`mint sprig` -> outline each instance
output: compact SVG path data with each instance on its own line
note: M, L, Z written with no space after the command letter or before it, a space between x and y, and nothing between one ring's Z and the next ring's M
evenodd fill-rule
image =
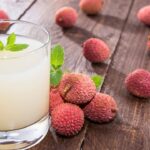
M59 85L60 81L62 78L63 72L61 68L60 68L56 70L51 70L50 78L50 82L53 87L57 87L55 86Z
M28 47L30 46L27 44L18 44L14 43L16 42L16 37L15 33L11 33L7 38L7 42L5 46L1 40L0 43L0 48L1 52L3 50L13 51L12 52L20 51L27 48Z
M64 63L64 50L62 46L58 44L54 46L51 50L51 67L50 78L50 82L52 87L57 87L59 85L60 81L61 80L63 75L62 66Z
M96 88L101 88L102 85L104 80L104 77L103 77L99 75L93 75L91 78L95 84Z
M13 45L8 45L4 48L7 50L14 51L20 51L27 48L28 46L28 44L15 44Z
M2 41L0 41L0 50L3 50L4 48L4 43L3 45Z
M57 69L63 65L64 63L64 50L62 46L58 44L56 45L54 45L56 46L52 48L51 53L51 64L53 68Z
M15 44L16 39L16 35L13 33L12 33L8 36L7 41L7 45L11 45Z

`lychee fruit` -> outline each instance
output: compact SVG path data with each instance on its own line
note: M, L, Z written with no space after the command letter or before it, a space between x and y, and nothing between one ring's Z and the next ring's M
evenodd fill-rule
M104 2L103 0L81 0L79 4L79 6L81 9L82 10L87 14L90 15L94 15L98 14L101 9L102 9Z
M149 5L147 6L146 6L140 9L137 15L138 19L142 22L147 25L150 25L150 5Z
M52 126L57 133L64 136L71 136L75 135L80 131L84 124L84 114L82 110L82 109L75 105L74 104L64 103L65 104L61 104L55 108L52 112L51 118L52 124Z
M84 113L86 118L90 119L92 121L100 123L103 123L111 121L114 119L117 113L117 105L114 99L110 96L106 94L98 93L97 93L93 100L83 108Z
M8 14L3 10L0 9L0 30L6 30L8 28L9 24L8 22L3 22L3 20L8 20L9 18Z
M56 13L56 15L55 20L58 25L64 28L69 28L75 25L75 24L77 20L78 15L75 9L71 7L62 7L64 8L60 8Z
M50 92L50 104L49 102L50 107L49 105L50 111L50 115L51 113L55 107L63 103L64 103L62 98L59 93L57 89L52 89Z
M90 61L90 62L97 63L103 62L109 58L110 56L110 51L106 43L103 41L99 39L95 38L91 38L87 40L83 43L83 53L86 59Z
M85 75L86 74L74 73L67 73L66 75L65 73L60 83L59 88L60 95L62 96L65 101L71 103L79 105L84 104L91 101L94 96L95 96L96 92L96 88L94 83L89 76Z
M144 69L136 69L136 70L132 72L126 77L125 81L125 85L129 92L134 95L138 97L147 98L149 98L150 96L150 72Z

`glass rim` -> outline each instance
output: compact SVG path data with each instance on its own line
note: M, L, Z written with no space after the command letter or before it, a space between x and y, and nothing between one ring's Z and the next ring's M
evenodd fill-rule
M6 60L4 59L12 59L16 58L23 57L31 53L33 53L41 49L46 46L50 43L50 34L46 28L41 25L31 22L23 20L19 20L7 19L0 19L0 23L4 23L7 22L5 23L13 22L11 23L15 22L13 23L19 23L31 25L39 28L46 33L47 37L45 42L42 43L42 46L41 46L30 51L26 52L22 55L18 56L12 56L4 57L0 57L0 61L2 59ZM1 32L0 34L1 36Z

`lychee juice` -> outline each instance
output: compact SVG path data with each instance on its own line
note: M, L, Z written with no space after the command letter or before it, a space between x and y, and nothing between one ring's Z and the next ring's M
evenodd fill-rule
M0 52L0 131L6 131L19 129L24 128L33 124L37 122L41 119L48 114L49 98L49 62L48 53L44 47L41 46L44 44L36 40L21 36L16 36L16 43L24 43L29 45L28 48L18 52L13 52L4 50ZM0 35L0 40L6 43L6 38L9 36L4 35Z

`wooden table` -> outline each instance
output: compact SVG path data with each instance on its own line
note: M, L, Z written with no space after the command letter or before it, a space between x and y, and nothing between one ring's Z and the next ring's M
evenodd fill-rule
M87 121L82 131L77 136L70 138L66 138L54 135L49 132L47 136L40 144L30 150L80 150L82 147L82 150L150 150L150 100L140 99L130 95L126 90L123 83L126 75L130 72L137 68L144 68L150 70L150 57L146 51L146 43L150 28L144 25L138 21L136 15L138 10L145 5L150 4L150 0L107 0L102 13L97 16L91 17L87 16L79 9L78 4L79 0L0 0L0 7L7 10L12 19L18 19L30 21L44 26L51 32L52 44L61 43L65 49L65 68L72 71L83 72L89 74L97 73L105 76L105 81L102 87L101 91L111 95L116 99L119 107L119 113L116 119L112 122L108 124L97 124ZM90 37L97 37L106 41L111 49L112 54L110 60L102 64L91 64L83 57L82 52L81 43ZM79 14L79 18L76 26L68 30L63 30L54 23L54 15L56 10L63 6L70 6L75 7Z

